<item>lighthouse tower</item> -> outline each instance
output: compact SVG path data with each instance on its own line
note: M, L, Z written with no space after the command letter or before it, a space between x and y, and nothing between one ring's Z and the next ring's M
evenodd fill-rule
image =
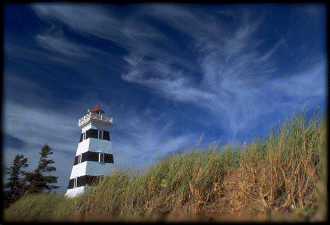
M94 108L87 110L87 114L79 120L78 124L82 129L81 135L76 154L71 174L67 192L66 192L65 196L70 197L75 197L84 191L86 187L98 182L103 178L103 176L109 173L113 167L114 160L113 159L113 154L111 154L111 146L109 128L113 124L113 119L104 115L104 111L99 109L97 103Z

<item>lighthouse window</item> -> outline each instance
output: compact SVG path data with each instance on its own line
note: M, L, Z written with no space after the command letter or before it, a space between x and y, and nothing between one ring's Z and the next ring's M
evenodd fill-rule
M74 188L78 187L77 186L77 178L74 178Z
M98 132L98 139L103 139L103 132L104 131L100 130Z
M100 163L104 163L104 153L99 153L99 161Z
M78 163L78 157L76 156L74 161L74 165L77 165Z
M68 189L74 188L73 187L74 183L73 185L74 181L73 179L70 179L68 187Z
M107 152L104 156L104 162L107 163L114 163L113 156L112 154L107 154Z
M88 129L90 130L86 131L86 138L93 138L97 139L98 137L98 133L97 129Z
M84 132L83 135L83 140L86 140L86 132Z
M83 153L82 156L82 162L87 161L93 161L98 162L99 160L99 154L96 152L86 151L88 152Z
M103 134L103 139L106 140L110 141L110 135L108 131L104 131Z
M81 153L78 157L78 163L81 163L82 161L82 157Z
M97 176L94 176L86 175L81 178L83 179L82 186L85 185L92 185L96 183L97 183L98 179L97 181Z

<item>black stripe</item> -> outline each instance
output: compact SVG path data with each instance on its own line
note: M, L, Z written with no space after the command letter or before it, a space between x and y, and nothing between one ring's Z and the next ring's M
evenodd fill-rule
M92 128L86 131L86 139L91 138L98 139L98 130L96 129L92 129ZM103 140L111 141L110 140L110 133L107 131L103 131ZM79 143L83 141L83 134L82 132L80 138Z
M83 176L77 177L77 187L79 187L89 185L93 185L99 183L101 177L101 181L102 180L104 176L98 176L85 175ZM70 179L68 187L68 189L70 189L74 188L74 179Z
M98 162L99 160L99 152L96 152L88 151L84 153L82 153L82 161L80 162L91 161ZM105 153L104 154L104 163L114 163L113 154ZM77 165L78 163L78 157L80 156L76 156L74 161L74 165Z

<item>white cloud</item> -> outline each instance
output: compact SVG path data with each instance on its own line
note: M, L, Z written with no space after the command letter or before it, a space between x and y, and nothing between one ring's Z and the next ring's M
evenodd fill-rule
M113 112L117 115L116 121L121 121L116 123L116 130L124 134L125 134L126 138L121 140L116 140L120 143L122 140L126 143L131 143L137 151L142 152L152 152L158 149L170 140L171 130L173 127L173 121L164 114L154 115L144 112L138 113L133 109L129 109L126 107L124 107L125 114L117 112ZM192 135L187 133L180 137L174 137L180 140L187 140L182 136L188 136ZM166 123L163 124L165 119ZM148 109L144 110L148 112ZM172 147L175 149L175 146ZM162 125L159 124L162 123Z
M276 53L283 47L289 48L286 39L282 37L274 44L265 49L264 43L268 40L257 39L255 35L265 19L264 13L255 18L254 11L247 9L234 14L233 11L220 11L219 13L231 18L237 26L229 27L213 16L201 11L195 11L176 5L144 5L124 19L120 19L98 7L65 5L34 5L33 7L40 17L49 20L56 19L68 25L74 30L94 35L106 39L114 41L129 50L130 54L124 58L130 66L128 72L122 73L122 79L128 82L135 82L148 87L169 100L191 103L201 108L208 110L221 125L227 124L223 120L228 121L230 129L234 135L241 130L247 129L261 115L274 110L280 103L276 96L300 97L312 94L320 95L324 94L322 84L310 85L314 78L302 75L304 79L293 78L267 82L268 79L278 73L275 60ZM154 41L167 45L169 50L176 46L168 41L163 33L144 21L145 16L150 16L162 21L171 27L193 38L195 50L200 52L196 65L188 65L188 71L173 69L172 64L174 62L185 67L187 60L161 48ZM59 46L65 46L60 50L65 52L75 46L71 43L65 42L64 38L59 40L53 38ZM202 68L203 76L201 82L197 83L190 75L198 69ZM154 57L152 61L145 60L143 56ZM300 94L304 88L311 91ZM296 88L287 88L288 84L295 86ZM280 94L277 90L283 90ZM282 73L277 76L283 77Z
M304 71L299 73L293 74L287 77L277 79L273 81L270 81L271 85L280 93L287 96L294 98L313 97L318 97L323 98L326 94L326 82L327 84L326 75L326 60L322 59L314 65L312 65Z
M282 38L275 44L276 45L272 48L262 56L260 57L259 61L260 63L265 62L270 59L270 58L275 52L278 48L282 46L286 46L285 44L285 40L286 39Z
M56 143L60 140L59 144L63 147L63 143L67 143L70 147L70 143L72 143L72 138L76 135L77 131L76 120L73 118L64 116L60 114L57 114L51 111L42 110L34 108L30 108L10 102L6 102L5 105L4 115L5 121L5 133L22 140L28 143L35 145L41 145L47 142Z
M130 18L127 20L122 20L113 15L109 12L107 12L98 6L66 4L34 4L32 7L39 17L45 20L52 22L52 20L60 21L75 30L84 33L91 34L104 39L113 41L121 45L130 49L134 48L146 52L151 49L150 38L155 38L159 39L163 37L158 31L151 26L140 22L134 18Z
M255 35L263 22L264 18L263 14L252 20L253 11L245 10L241 17L237 16L234 20L238 21L238 25L233 32L224 26L218 21L214 22L210 16L206 16L207 20L202 18L203 12L196 13L180 7L171 5L162 6L156 5L145 7L153 9L149 13L171 26L193 37L195 41L195 46L200 52L198 63L203 72L203 77L201 83L197 84L191 77L189 73L193 71L184 72L171 69L171 62L158 58L152 62L148 62L133 54L125 58L131 67L128 73L122 74L122 78L127 81L139 83L146 86L159 93L166 98L176 101L192 103L201 108L208 109L218 121L225 120L229 121L230 130L234 138L238 132L253 128L254 123L261 115L270 113L278 107L282 107L284 103L279 98L285 95L289 98L295 96L300 97L314 95L324 95L323 86L317 81L324 73L318 72L318 78L305 75L268 82L268 78L276 76L283 77L277 70L276 52L282 47L289 48L284 37L280 38L274 45L268 46L268 50L260 50L266 47L261 45L268 40L257 39ZM305 88L310 90L299 95Z
M55 37L49 34L45 34L45 35L38 34L36 37L37 42L43 47L51 51L60 53L66 56L73 57L81 57L85 58L88 57L88 54L84 52L82 48L79 46L73 43L66 40L62 37Z
M101 7L86 5L64 4L33 4L32 7L38 15L41 18L49 20L58 20L68 25L73 29L81 32L92 33L97 36L102 37L108 39L113 38L118 35L112 30L119 30L118 28L122 25L115 20L111 18L108 14L103 11Z

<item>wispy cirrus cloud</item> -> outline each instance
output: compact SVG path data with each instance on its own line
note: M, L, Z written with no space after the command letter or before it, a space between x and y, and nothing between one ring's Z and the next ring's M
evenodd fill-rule
M117 30L122 25L113 19L104 11L99 7L88 5L81 5L67 4L63 5L55 4L33 4L32 7L40 18L50 21L54 20L59 21L69 26L73 29L77 31L89 33L93 33L93 34L107 39L114 38L119 35L112 30Z
M64 37L63 36L62 32L58 32L55 34L51 34L52 31L48 31L47 33L43 34L39 34L36 36L36 40L39 45L48 50L52 52L59 53L62 55L69 57L88 58L89 56L85 49L84 49L80 46L79 45L69 41ZM56 29L59 30L61 29Z
M123 157L119 160L131 161L127 164L138 163L140 168L150 163L157 156L155 153L162 155L166 153L188 145L191 141L196 139L197 135L194 133L188 131L180 135L172 134L175 129L174 125L171 119L167 117L167 114L155 114L148 108L142 112L138 113L135 109L122 105L122 107L113 107L112 113L116 116L116 121L112 129L115 136L117 136L114 146L116 150L116 156ZM142 162L137 163L136 159L144 159L147 155L149 158ZM124 109L125 113L120 113ZM123 164L124 164L124 161L119 161Z
M199 88L194 86L194 80L188 76L181 71L173 68L168 62L152 61L145 60L140 56L134 54L129 56L125 59L128 63L130 67L130 71L126 74L122 74L122 78L127 81L139 83L147 86L170 99L184 102L188 101L192 101L197 102L202 100L213 99L215 95Z
M283 95L293 98L298 99L309 97L316 98L314 97L321 98L326 95L326 86L327 82L325 74L326 74L326 62L323 58L319 58L317 62L318 63L308 66L306 70L292 74L288 77L280 78L271 81L271 85L279 91Z
M147 5L141 8L134 15L122 20L96 7L87 7L83 6L70 10L70 6L41 6L35 5L35 9L42 18L59 20L76 30L112 40L129 49L131 53L124 58L130 67L127 73L122 74L122 78L126 81L139 83L149 87L165 97L174 101L190 102L201 107L207 107L214 114L228 117L232 128L243 129L247 121L255 120L258 115L263 113L263 108L269 98L274 98L265 91L265 79L277 72L276 61L274 54L282 48L288 48L286 40L282 35L277 42L267 48L262 45L267 41L255 36L266 15L262 14L257 18L250 9L241 11L239 16L227 10L225 14L233 20L235 28L229 27L213 16L209 16L204 12L192 11L177 5ZM156 30L151 23L145 24L138 18L148 15L186 34L193 39L194 46L199 53L197 63L203 74L202 81L198 83L191 77L194 67L189 67L188 71L177 70L173 69L173 54L167 53L166 57L160 57L156 52L162 52L163 56L165 51L159 51L159 47L152 44L153 39L170 45L162 32ZM82 21L91 20L88 25L82 27ZM175 62L184 66L184 58ZM150 55L154 60L148 61L143 58ZM272 84L267 83L271 90ZM107 32L114 32L110 36Z
M249 8L235 12L228 10L218 12L219 17L209 14L202 10L198 11L189 9L178 5L145 5L141 7L128 17L120 18L98 7L85 6L73 7L69 5L36 5L32 6L41 18L51 21L55 19L69 26L76 31L94 35L104 39L111 40L127 49L129 54L123 57L128 66L127 72L122 72L121 78L128 82L138 83L149 88L162 96L175 102L182 102L191 103L201 108L207 108L211 114L217 118L225 118L226 122L219 122L223 125L229 125L234 138L237 132L245 130L261 115L276 109L276 104L268 102L278 102L277 97L290 99L293 93L299 91L303 84L294 79L293 83L297 86L295 91L278 93L277 91L282 88L278 83L285 74L278 71L276 53L280 51L289 51L287 37L280 34L274 43L265 45L267 40L256 35L262 27L266 17L266 13L257 13ZM169 41L165 31L157 29L153 26L153 21L160 21L170 28L180 32L190 38L193 45L189 45L197 54L196 60L188 60L177 53L173 53L173 49L178 47L174 41ZM50 50L56 42L59 52L70 54L75 54L81 47L73 43L65 42L65 38L58 39L53 35L39 36L39 43ZM197 72L201 72L201 78L197 79L191 75ZM223 21L229 19L234 26L230 26ZM163 43L166 48L162 48L158 43ZM276 76L280 79L267 80ZM319 83L320 90L324 87ZM273 107L264 107L269 104ZM323 66L321 61L318 66ZM174 64L182 68L176 68ZM145 23L147 17L149 22ZM88 25L83 23L88 21Z
M10 135L34 146L37 146L41 144L51 140L55 140L63 145L63 150L69 147L64 145L65 143L72 146L72 138L76 135L79 130L76 126L76 122L70 117L65 117L62 115L55 114L50 111L48 112L46 111L44 112L39 109L32 107L23 106L19 104L8 102L5 106L5 132Z
M147 45L147 42L143 41L140 39L156 38L160 38L160 33L156 31L153 27L137 22L134 19L124 20L118 18L114 15L98 6L84 5L75 6L77 5L40 4L36 4L32 6L39 17L50 22L50 23L55 24L51 21L59 21L67 25L75 31L94 35L98 37L116 42L123 46L133 48L139 48L143 47L143 44ZM136 45L136 43L140 43L140 45Z
M200 53L197 62L202 70L202 79L199 84L191 77L192 71L185 72L172 70L170 62L148 61L133 54L125 58L130 66L130 70L127 74L123 74L122 78L127 81L139 83L147 86L173 101L189 102L203 108L208 108L214 117L225 118L228 122L234 138L238 132L247 130L260 115L266 114L280 106L280 98L282 103L283 96L288 99L294 96L303 97L302 91L305 87L310 90L309 94L313 94L314 90L321 94L325 87L319 77L324 76L325 68L324 61L319 61L316 66L308 69L309 78L305 79L306 75L302 74L292 75L287 84L282 78L287 76L283 72L279 72L277 68L278 60L274 55L279 51L284 51L289 48L286 39L282 36L272 45L264 46L266 40L255 37L263 22L264 16L252 17L253 12L248 10L244 11L241 18L233 18L237 23L236 29L230 29L224 26L219 22L211 23L212 19L208 18L207 23L202 17L203 13L195 13L177 6L167 5L165 6L152 6L151 15L158 19L162 19L169 25L186 33L194 38L195 45ZM279 90L291 83L289 90L283 91ZM275 78L277 73L278 79L269 80L270 76ZM286 83L282 86L278 84L282 82ZM304 81L309 80L310 86ZM267 90L277 90L272 92Z

